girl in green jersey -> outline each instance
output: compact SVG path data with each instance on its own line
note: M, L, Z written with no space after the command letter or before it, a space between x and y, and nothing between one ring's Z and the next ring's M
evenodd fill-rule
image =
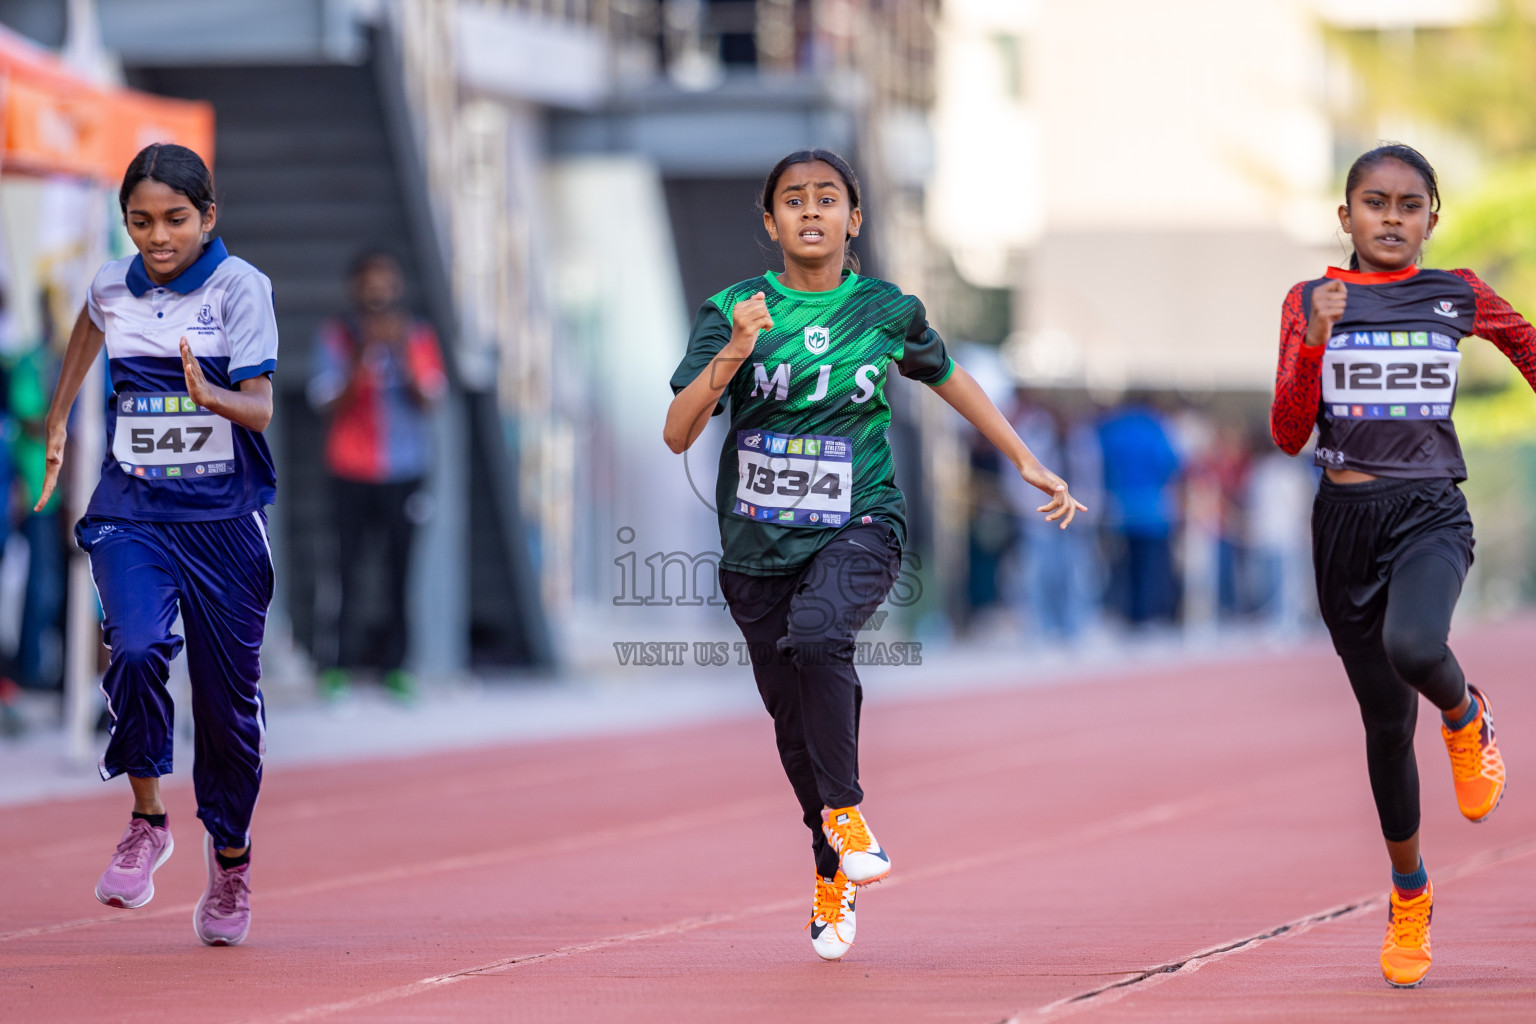
M721 590L748 644L759 693L773 719L781 761L812 831L816 873L811 931L815 953L831 961L846 953L855 938L855 887L883 879L892 865L861 815L856 743L862 690L853 665L856 633L885 598L898 573L907 520L886 435L891 413L883 390L890 368L929 386L999 448L1026 481L1046 494L1039 511L1064 529L1084 506L1071 498L1066 483L1039 463L972 377L949 357L921 302L887 283L853 271L849 244L861 227L858 180L843 159L825 150L807 150L787 155L769 174L762 193L763 226L782 250L784 269L733 285L708 300L697 314L685 357L674 375L664 438L674 453L687 450L730 397L730 429L720 457L717 497L722 543Z

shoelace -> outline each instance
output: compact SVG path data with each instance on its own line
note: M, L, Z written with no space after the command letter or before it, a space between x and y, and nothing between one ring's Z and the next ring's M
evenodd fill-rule
M843 886L829 882L817 875L813 904L813 915L806 925L806 929L819 920L836 929L842 920L844 911Z
M131 821L129 828L117 846L114 856L113 866L119 870L131 872L138 870L146 857L153 837L150 830L154 827L142 819L136 818Z
M874 845L874 841L861 814L850 811L846 823L838 824L833 817L829 816L827 826L833 833L835 837L833 845L840 853L845 851L860 852L867 850Z
M1412 948L1422 947L1426 942L1430 920L1431 902L1424 895L1411 900L1405 901L1393 901L1390 930L1393 945Z
M219 916L227 917L232 916L240 910L241 897L249 895L250 890L244 870L236 869L220 869L213 900L214 908Z
M1482 742L1482 719L1480 717L1465 729L1450 734L1447 744L1453 772L1453 778L1459 781L1467 781L1477 777L1482 773L1485 748Z

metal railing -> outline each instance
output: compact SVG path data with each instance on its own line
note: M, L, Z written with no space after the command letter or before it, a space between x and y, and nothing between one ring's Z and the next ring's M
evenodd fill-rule
M571 550L561 524L569 522L569 482L558 469L569 460L573 412L556 408L555 321L535 254L537 168L518 166L513 154L536 112L466 94L460 87L456 32L460 7L467 4L594 30L607 40L613 87L623 89L640 76L684 82L686 66L774 76L802 75L825 78L835 89L851 83L863 112L860 149L871 156L880 149L872 127L892 108L928 106L933 92L934 29L938 0L389 0L402 79L425 172L435 226L447 264L460 331L454 355L466 387L496 394L507 418L517 464L523 510L547 545L540 558L545 606L559 609L569 600ZM911 244L894 241L922 234L887 230L881 261L912 287L921 285L922 260ZM882 180L876 160L866 159L864 174L871 191L888 197L882 208L910 229L919 220Z
M482 0L483 5L597 29L616 44L653 48L666 66L694 47L717 48L723 38L751 39L751 58L731 61L774 73L821 72L849 69L860 72L875 90L903 102L926 104L932 99L934 36L940 0ZM457 0L418 0L439 7L452 6Z

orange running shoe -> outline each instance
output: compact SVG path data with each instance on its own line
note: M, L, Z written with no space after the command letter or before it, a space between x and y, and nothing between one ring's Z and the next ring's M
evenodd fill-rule
M1389 922L1381 953L1381 963L1385 980L1396 988L1416 988L1423 980L1431 965L1431 954L1429 930L1432 913L1432 885L1427 885L1423 893L1411 899L1403 899L1394 887L1390 896Z
M813 915L806 927L810 930L814 952L824 960L839 960L851 947L856 937L855 888L840 869L830 881L815 873L815 887L813 895Z
M858 807L823 810L823 833L829 844L839 854L841 870L854 885L864 885L883 879L891 870L890 860L873 836Z
M1469 684L1469 689L1479 704L1481 714L1466 726L1453 732L1442 724L1442 735L1450 756L1457 802L1464 816L1474 822L1481 822L1491 815L1500 802L1505 786L1505 768L1497 746L1490 708L1484 693Z

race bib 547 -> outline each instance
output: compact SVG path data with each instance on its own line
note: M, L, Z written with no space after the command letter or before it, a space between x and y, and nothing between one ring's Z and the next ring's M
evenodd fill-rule
M117 419L113 436L112 453L124 472L143 480L183 479L235 472L234 447L230 421L195 403L189 396L177 394L123 394L115 396Z

